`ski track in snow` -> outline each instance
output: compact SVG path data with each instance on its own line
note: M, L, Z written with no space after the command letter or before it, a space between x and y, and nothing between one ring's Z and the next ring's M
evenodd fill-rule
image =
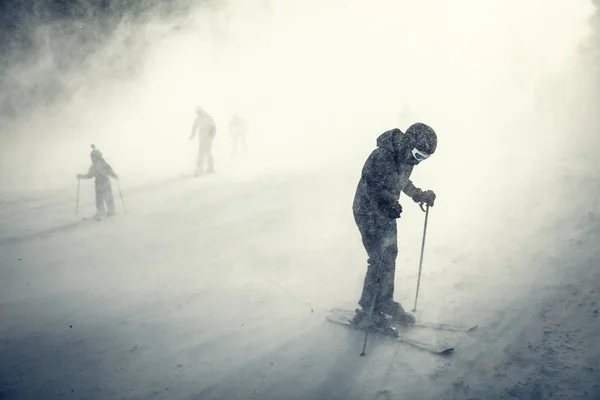
M219 178L174 181L125 192L129 213L102 222L78 221L69 198L55 199L32 209L37 200L0 204L2 227L0 234L0 399L376 399L600 399L600 318L599 314L600 274L597 267L600 220L597 206L575 222L567 217L547 226L547 235L566 230L562 244L546 252L541 243L535 265L518 265L502 279L474 266L486 258L486 253L474 254L475 246L453 255L449 265L433 271L430 265L446 258L444 244L431 244L439 253L427 256L418 316L429 321L479 323L479 331L467 334L414 330L405 333L420 340L452 344L458 350L450 359L428 355L386 338L371 338L367 357L358 356L364 340L362 334L324 321L330 307L352 308L360 290L365 258L350 210L355 180L337 179L339 175L323 173L261 183L219 183ZM412 305L416 269L398 268L397 296ZM496 278L496 285L512 285L521 290L512 298L502 297L503 291L485 296ZM402 250L398 260L414 266L419 256ZM80 208L92 210L91 202L83 201ZM510 253L496 262L512 261Z

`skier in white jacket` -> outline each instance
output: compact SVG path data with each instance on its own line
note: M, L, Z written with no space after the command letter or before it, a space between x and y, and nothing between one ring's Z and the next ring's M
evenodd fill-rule
M216 134L216 126L213 117L206 112L202 107L198 106L195 111L197 115L194 121L191 134L188 140L191 140L195 137L197 132L199 137L198 142L198 155L195 176L200 176L204 174L204 162L206 159L207 165L206 173L210 174L215 172L214 165L214 161L212 153L212 148L213 140Z

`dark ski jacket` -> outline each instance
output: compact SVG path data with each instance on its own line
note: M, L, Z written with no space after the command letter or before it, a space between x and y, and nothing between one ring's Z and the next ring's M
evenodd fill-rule
M87 174L81 176L82 179L86 179L95 178L95 184L96 190L100 190L100 191L108 189L111 185L109 177L117 178L116 174L112 168L105 160L100 160L93 163L90 168Z
M353 205L353 214L366 215L378 215L387 216L393 205L398 202L401 192L412 198L416 194L420 193L421 189L415 187L409 178L414 166L402 162L402 155L406 153L401 144L404 133L398 129L391 129L378 136L377 143L378 148L370 154L363 167L361 177L356 190Z

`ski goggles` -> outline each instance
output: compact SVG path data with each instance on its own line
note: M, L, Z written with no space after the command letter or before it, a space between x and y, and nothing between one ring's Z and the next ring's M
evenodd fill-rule
M418 149L414 148L413 147L412 154L413 156L416 160L421 161L422 161L430 157L430 155L420 151Z

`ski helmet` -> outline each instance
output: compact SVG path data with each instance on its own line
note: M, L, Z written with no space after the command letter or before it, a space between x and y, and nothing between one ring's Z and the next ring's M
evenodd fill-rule
M92 161L98 160L102 160L103 158L102 153L98 150L96 149L95 145L92 144L91 147L92 147L92 151L90 154Z
M434 153L437 147L437 136L434 130L429 126L425 124L421 123L416 123L407 128L406 135L411 142L411 146L422 152L430 155Z

